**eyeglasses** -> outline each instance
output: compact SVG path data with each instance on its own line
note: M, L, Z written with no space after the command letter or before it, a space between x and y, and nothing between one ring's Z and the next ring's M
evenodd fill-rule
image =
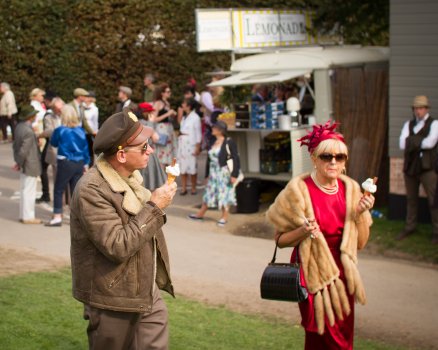
M331 162L333 158L337 161L335 162L345 162L348 158L348 156L347 155L342 153L338 154L323 153L318 156L319 160L320 159L324 162Z
M130 147L128 146L122 149L126 152L127 151L129 151L140 152L142 155L146 153L149 145L149 138L144 145L140 148L134 147Z

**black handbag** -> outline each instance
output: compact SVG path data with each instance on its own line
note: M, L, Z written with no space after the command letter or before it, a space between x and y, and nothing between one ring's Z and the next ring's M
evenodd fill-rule
M282 301L299 302L306 300L308 296L307 289L301 286L300 281L300 265L298 262L298 253L296 263L275 263L278 245L278 239L276 242L274 253L272 260L265 269L262 276L260 286L261 298L265 299Z

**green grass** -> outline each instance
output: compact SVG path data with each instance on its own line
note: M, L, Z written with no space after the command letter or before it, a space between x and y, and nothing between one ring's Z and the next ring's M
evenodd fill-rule
M27 273L23 275L0 278L0 342L2 350L51 349L87 349L87 342L85 330L87 324L82 318L82 305L72 298L70 288L71 282L69 269L56 272ZM223 308L208 307L200 303L181 298L174 299L165 297L170 312L170 348L183 350L194 349L302 349L304 334L300 326L293 326L281 321L236 313ZM367 340L357 339L354 349L365 350L402 349Z
M404 228L404 222L400 221L392 221L382 218L384 219L373 218L374 222L372 228L369 242L375 244L371 245L381 254L393 253L390 255L395 255L399 252L410 255L411 256L401 256L410 259L423 261L438 264L438 245L431 245L432 232L432 228L431 224L419 224L416 232L412 235L401 241L396 241L395 239L400 231ZM380 210L384 213L386 211Z

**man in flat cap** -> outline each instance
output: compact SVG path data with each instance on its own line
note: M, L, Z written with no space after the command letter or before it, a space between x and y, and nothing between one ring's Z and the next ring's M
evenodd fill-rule
M146 167L153 150L148 143L154 129L142 125L131 111L126 110L113 115L104 122L95 139L94 152L99 155L94 166L81 178L74 191L71 204L71 260L72 264L73 296L84 304L84 318L89 321L87 331L90 349L168 349L167 309L160 295L160 288L174 295L170 278L168 252L162 228L166 221L165 208L169 206L176 192L176 185L167 183L152 193L142 186L142 178L138 170Z
M116 107L116 113L121 111L126 108L127 108L131 111L136 112L138 108L138 107L135 103L131 101L132 91L132 89L126 86L120 86L118 90L118 98L119 102Z
M89 123L86 117L85 112L85 102L89 96L89 92L82 88L77 88L73 90L74 98L69 104L69 105L73 106L77 114L80 124L85 131L87 137L87 141L89 145L90 158L91 160L90 166L94 165L94 156L92 148L95 132Z
M75 88L73 92L74 98L69 104L74 107L78 117L81 122L84 116L84 104L85 100L88 95L88 91L82 88Z
M40 152L36 136L32 128L32 124L36 118L38 111L28 104L21 108L21 111L18 117L19 122L16 128L13 144L13 151L15 163L14 169L20 172L20 211L19 218L22 223L27 224L40 224L42 220L35 218L35 205L37 185L37 179L41 174L42 169L41 164Z
M432 221L432 244L438 244L438 208L433 206L437 180L437 175L434 170L436 160L438 153L438 120L434 120L429 114L429 102L426 96L421 95L415 97L412 104L413 118L405 123L401 133L399 142L401 150L404 150L404 176L406 189L407 203L407 211L406 222L404 230L398 235L397 239L402 240L415 232L417 221L419 189L420 184L422 184L428 198Z

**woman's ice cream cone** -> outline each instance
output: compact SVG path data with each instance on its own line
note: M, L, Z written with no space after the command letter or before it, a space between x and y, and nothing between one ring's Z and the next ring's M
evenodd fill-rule
M376 183L378 179L378 177L374 177L373 179L369 178L365 181L362 184L362 188L364 191L364 195L367 196L376 192L377 190L377 188Z

